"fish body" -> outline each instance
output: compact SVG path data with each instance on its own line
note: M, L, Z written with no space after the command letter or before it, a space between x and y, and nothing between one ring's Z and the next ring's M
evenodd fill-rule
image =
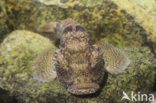
M52 32L55 29L56 34L57 36L60 40L60 45L58 51L57 49L55 53L50 52L48 56L47 55L47 51L38 57L39 58L46 58L46 62L45 63L39 64L39 63L34 66L36 71L34 73L34 78L41 81L50 81L45 78L44 77L48 76L52 81L55 74L61 83L70 93L78 95L90 94L94 93L99 90L101 84L103 80L105 72L105 70L113 74L117 74L122 73L123 70L128 66L130 62L129 60L124 53L117 48L116 48L111 45L104 43L97 43L97 46L92 44L89 35L84 27L83 27L78 23L74 22L72 19L68 19L61 23L57 23L57 26L50 26L55 28L51 28ZM45 68L44 67L40 68L43 65L49 65L47 64L52 65ZM46 26L40 27L42 31L43 29L41 28L48 28ZM39 71L50 71L48 72L37 72ZM53 61L50 59L47 58L53 58ZM36 62L37 62L41 59L37 59ZM57 73L52 73L52 71L54 71ZM41 66L37 66L40 65L41 64Z

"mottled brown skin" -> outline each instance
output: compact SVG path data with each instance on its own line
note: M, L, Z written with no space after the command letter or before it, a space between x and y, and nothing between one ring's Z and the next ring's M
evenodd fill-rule
M48 82L54 80L56 74L58 79L66 89L71 93L77 95L81 95L94 93L100 88L99 84L103 82L104 72L106 69L109 73L114 74L118 74L123 73L123 72L127 67L130 63L130 61L126 55L119 49L109 44L105 43L96 43L97 47L92 44L91 43L89 35L85 29L78 23L75 22L71 19L67 19L60 23L56 22L51 22L39 28L39 31L44 32L48 32L57 35L52 35L55 37L59 39L60 39L60 46L58 50L54 53L55 49L54 48L48 49L41 53L35 61L34 66L34 70L35 70L33 75L34 79L45 82Z
M99 48L94 46L90 43L90 39L89 35L85 29L77 23L73 22L70 18L69 20L66 20L63 25L59 32L60 33L61 31L60 45L60 49L56 51L55 56L55 67L58 79L62 84L70 93L80 95L84 94L88 94L95 93L99 88L99 84L102 82L104 74L104 62L102 58L102 54Z

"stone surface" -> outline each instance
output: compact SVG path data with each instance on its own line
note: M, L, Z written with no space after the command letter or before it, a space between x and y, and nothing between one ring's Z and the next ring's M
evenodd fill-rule
M103 83L100 91L95 94L86 96L78 96L72 95L66 91L63 87L58 81L57 79L51 82L41 82L37 81L32 78L33 68L33 62L37 55L45 49L49 47L56 48L47 38L43 37L36 33L31 32L22 30L18 30L20 31L15 31L8 35L0 46L0 87L8 91L17 98L18 102L32 103L39 102L44 102L44 103L52 101L56 103L65 103L63 102L72 103L101 103L105 102L112 103L121 103L121 99L123 95L122 92L125 91L129 95L133 91L137 93L138 91L142 93L150 93L153 86L156 73L155 68L156 61L154 60L153 55L147 47L128 47L124 48L124 51L131 61L131 63L128 67L123 74L116 75L112 75L108 73L107 74ZM125 102L129 102L126 99Z
M0 31L0 43L1 43L3 39L6 35L8 33L12 30L10 30L11 28L11 26L9 30L9 25L6 23L8 22L7 19L7 12L4 6L3 7L4 3L4 2L1 1L0 4L0 26L1 24Z
M52 2L56 5L46 5L42 2L39 2L39 0L26 0L28 1L22 0L0 0L3 4L2 6L6 12L7 16L7 25L9 25L9 30L23 29L30 30L36 32L38 27L48 22L53 21L61 21L67 18L72 18L73 20L78 22L87 29L91 36L94 41L103 40L106 42L112 43L113 45L117 45L121 47L127 46L139 46L144 45L145 40L142 40L145 38L146 32L138 23L136 23L132 16L129 15L125 12L118 9L117 5L109 1L105 0L98 0L98 2L94 3L93 4L93 0L84 0L76 1L68 0L63 4L67 6L64 8L60 7L58 3ZM54 38L50 35L48 34L44 36L48 36L50 38ZM45 0L41 0L45 2L47 1ZM59 1L63 3L63 0Z
M128 13L134 17L135 21L137 21L140 25L144 27L147 32L147 38L155 44L153 45L156 51L156 25L155 26L156 22L156 1L154 0L110 0L112 1L118 5L119 7L119 9L123 9L124 10Z

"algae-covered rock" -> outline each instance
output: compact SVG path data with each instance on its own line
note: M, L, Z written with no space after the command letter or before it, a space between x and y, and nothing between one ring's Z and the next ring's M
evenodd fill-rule
M0 26L1 24L0 29L0 43L1 43L6 34L11 31L11 27L9 30L9 25L7 23L7 12L4 6L1 5L4 5L4 2L1 1L0 4Z
M8 35L3 42L0 47L0 87L10 92L11 95L16 96L18 102L23 103L34 103L38 102L45 103L98 103L122 103L121 99L123 95L122 92L125 91L129 96L132 91L136 93L140 92L143 93L150 93L153 86L156 72L154 67L156 62L155 62L152 54L147 47L128 47L124 49L125 52L131 61L131 63L128 67L123 74L116 75L112 75L108 73L104 78L105 79L103 83L100 91L92 95L84 96L78 96L72 95L66 91L66 89L59 83L57 79L51 82L41 82L34 80L32 76L33 72L33 64L34 60L40 52L49 47L54 48L55 50L55 46L47 38L43 37L36 33L31 32L22 30L17 30ZM124 100L125 103L129 101Z
M17 103L17 101L15 97L10 95L11 94L7 91L3 90L0 88L0 99L1 103Z
M117 5L113 3L108 0L99 0L95 2L93 1L95 0L78 0L80 1L72 0L57 0L59 1L53 0L1 0L0 2L4 1L2 6L7 13L8 17L7 19L9 27L9 28L13 28L14 30L19 29L24 29L34 31L35 31L35 33L39 26L52 21L56 21L58 22L63 20L67 18L71 18L75 21L78 22L84 26L88 31L91 35L93 40L97 41L99 40L103 40L106 42L110 42L115 45L117 45L121 47L129 45L130 46L141 46L145 42L143 39L142 35L146 35L146 31L140 26L136 23L132 16L129 15L125 12L118 9ZM52 3L52 5L46 5L47 2ZM65 6L65 8L60 6L63 5ZM52 36L46 35L50 38Z
M126 0L110 0L113 1L121 8L119 9L124 9L133 16L136 20L137 21L148 31L153 33L152 34L156 33L156 29L155 29L156 27L154 23L156 22L156 1L154 0L130 0L132 1Z
M156 22L156 1L154 0L110 0L112 1L116 4L118 5L119 9L125 10L128 13L134 17L135 21L137 21L147 32L147 36L148 40L152 41L155 44L153 45L156 52L156 26L156 24L155 26Z

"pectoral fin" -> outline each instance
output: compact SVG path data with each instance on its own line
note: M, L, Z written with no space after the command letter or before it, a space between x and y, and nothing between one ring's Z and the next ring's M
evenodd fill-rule
M106 70L112 74L117 74L122 73L124 69L126 69L129 64L130 64L130 60L128 58L120 49L116 48L109 44L105 43L97 43L96 45L100 47L102 52L103 52L103 57L105 64L105 66Z
M35 60L34 62L34 66L33 64L34 69L33 78L40 81L47 82L54 80L56 77L56 71L54 69L54 61L53 59L55 50L57 49L54 48L49 48L47 49L41 53L39 55Z

